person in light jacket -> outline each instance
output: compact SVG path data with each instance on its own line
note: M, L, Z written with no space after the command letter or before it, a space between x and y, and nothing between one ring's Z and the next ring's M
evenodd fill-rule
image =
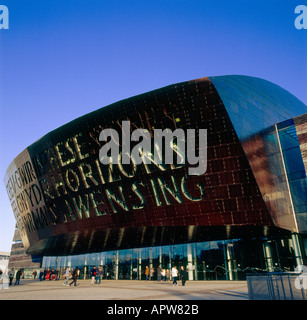
M67 267L65 271L65 280L63 284L65 286L69 286L68 282L70 277L70 267Z
M174 266L171 271L173 282L173 286L177 286L178 271L176 266Z

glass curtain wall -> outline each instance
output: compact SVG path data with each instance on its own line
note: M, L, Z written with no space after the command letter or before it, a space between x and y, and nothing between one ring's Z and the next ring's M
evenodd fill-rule
M286 169L289 186L291 193L291 198L296 216L297 223L299 232L307 232L307 182L306 173L303 161L298 138L293 119L277 124L280 146L282 151L284 164Z
M103 265L104 279L113 280L146 280L145 271L147 265L150 271L150 280L157 280L157 269L159 266L166 271L166 280L171 280L171 268L176 265L179 270L182 265L188 271L188 280L244 280L247 273L271 271L291 271L296 267L292 239L268 240L238 240L216 241L146 248L130 249L62 257L43 257L42 268L57 274L59 280L63 274L67 265L74 269L77 265L80 270L79 279L89 279L91 269L95 266Z

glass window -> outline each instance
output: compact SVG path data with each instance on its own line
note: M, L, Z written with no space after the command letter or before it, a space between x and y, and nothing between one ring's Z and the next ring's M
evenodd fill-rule
M224 255L223 248L223 241L209 241L211 242L198 243L196 244L197 264L197 280L214 280L225 279Z
M164 269L170 268L170 263L169 246L163 246L161 251L162 251L161 262L161 268L166 268Z
M296 147L299 145L297 136L295 126L292 126L285 129L279 131L279 136L281 145L283 150L284 150Z
M295 147L297 148L288 149L283 151L283 154L287 173L290 180L302 178L306 176L305 169L302 159L301 152L299 147Z
M290 181L290 187L294 206L297 213L307 212L307 196L306 198L307 190L307 180L305 179L298 179L300 180Z

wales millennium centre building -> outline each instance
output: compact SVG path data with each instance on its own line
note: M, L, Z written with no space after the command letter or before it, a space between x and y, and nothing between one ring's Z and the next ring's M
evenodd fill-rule
M89 278L91 267L103 265L105 279L144 279L146 265L156 273L158 266L168 271L174 266L187 268L189 280L240 280L252 272L291 271L306 262L307 248L307 106L288 92L271 82L253 77L232 75L202 78L172 85L114 103L78 118L47 134L27 148L10 163L5 176L5 185L16 221L16 226L9 266L23 269L27 276L35 269L53 269L62 275L67 266L80 268L80 278ZM151 147L155 149L154 133L159 129L181 130L185 133L192 129L196 132L206 128L206 137L195 138L195 154L206 155L198 161L206 169L199 175L188 174L190 169L196 166L185 161L171 163L160 161L139 149L141 157L148 161L126 163L116 162L102 163L100 153L104 144L100 134L109 127L119 133L118 147L125 148L122 126L123 122L129 122L131 131L142 128L152 142ZM174 157L185 159L185 153L179 147L177 136L170 143ZM131 149L136 140L131 139Z

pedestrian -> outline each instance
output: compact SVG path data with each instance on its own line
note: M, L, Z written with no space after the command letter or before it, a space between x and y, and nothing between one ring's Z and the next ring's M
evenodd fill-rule
M21 269L18 269L17 273L16 274L16 278L15 285L19 284L17 285L19 285L20 283L21 273Z
M44 280L43 279L44 273L42 269L40 269L39 278L40 281Z
M160 281L161 281L161 276L162 270L160 264L157 269L157 280Z
M187 279L187 273L183 266L181 266L180 273L180 277L182 282L182 286L185 286L185 283Z
M51 271L50 271L49 267L46 272L46 275L45 280L49 280Z
M165 281L166 281L166 270L164 269L162 269L161 274L162 280Z
M151 280L154 280L154 275L155 271L153 266L150 271L150 276Z
M91 270L91 277L92 281L91 279L91 285L93 285L96 278L97 272L95 265Z
M67 265L67 267L65 271L65 280L63 284L64 286L68 286L68 282L70 277L70 269Z
M9 284L11 287L12 283L15 273L14 268L12 268L9 273Z
M76 267L73 272L72 274L72 278L73 280L69 285L71 286L74 282L74 286L77 286L77 281L79 273L79 271L78 267Z
M33 279L35 279L37 274L37 271L35 269L32 274L33 275Z
M176 266L174 266L171 271L173 282L173 286L177 286L178 271Z
M168 269L166 269L166 280L170 280L170 270Z
M98 267L96 278L96 279L95 283L98 284L98 281L100 285L101 281L101 280L103 276L103 269L101 265Z
M146 266L145 271L146 280L149 280L149 268L150 267Z

